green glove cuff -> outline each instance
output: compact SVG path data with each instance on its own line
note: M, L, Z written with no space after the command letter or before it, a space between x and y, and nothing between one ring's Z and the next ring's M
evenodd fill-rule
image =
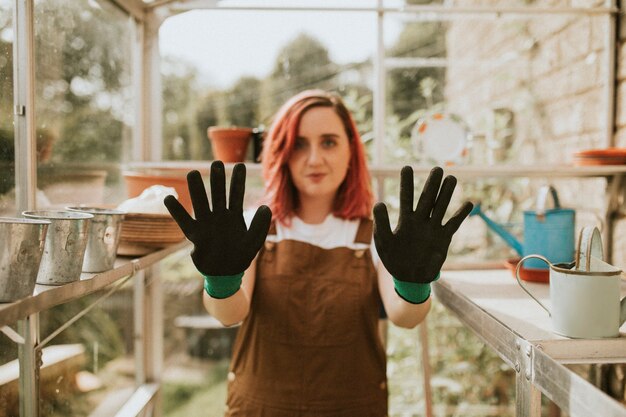
M243 272L239 274L226 276L207 276L203 275L205 280L204 287L207 294L213 298L220 299L228 298L237 292L241 286L242 278L244 274Z
M425 283L427 284L408 282L399 280L393 277L394 287L399 296L409 303L416 304L423 304L430 296L431 290L430 283ZM441 273L438 273L433 282L439 279Z

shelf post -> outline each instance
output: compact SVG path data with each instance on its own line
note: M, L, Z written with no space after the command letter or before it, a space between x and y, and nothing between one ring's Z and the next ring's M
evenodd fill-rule
M25 341L18 345L19 371L19 405L21 417L39 417L39 381L41 362L41 350L36 349L39 341L39 314L36 313L18 321L18 332Z
M136 387L154 382L160 387L161 380L163 357L163 302L161 282L157 267L153 266L138 272L135 277L134 312L135 355L136 359ZM161 416L161 408L158 404L161 400L160 389L153 398L153 417Z

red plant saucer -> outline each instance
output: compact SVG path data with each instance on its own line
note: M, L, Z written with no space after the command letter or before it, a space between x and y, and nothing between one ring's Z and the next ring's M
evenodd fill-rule
M520 279L528 282L549 283L549 269L525 268L523 265L520 269ZM504 266L511 271L513 277L516 278L516 268L521 258L515 258L513 259L508 259L504 262Z

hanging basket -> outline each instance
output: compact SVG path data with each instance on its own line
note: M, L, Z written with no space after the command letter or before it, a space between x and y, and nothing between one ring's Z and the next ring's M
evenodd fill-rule
M226 162L243 162L247 153L247 149L253 130L252 128L238 127L224 127L214 126L208 128L208 137L211 142L214 159Z

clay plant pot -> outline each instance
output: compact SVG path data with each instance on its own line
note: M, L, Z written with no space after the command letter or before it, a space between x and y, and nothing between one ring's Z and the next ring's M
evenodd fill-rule
M245 158L248 145L252 135L253 129L242 127L225 127L213 126L208 128L208 138L210 139L215 160L220 160L224 162L243 162Z

